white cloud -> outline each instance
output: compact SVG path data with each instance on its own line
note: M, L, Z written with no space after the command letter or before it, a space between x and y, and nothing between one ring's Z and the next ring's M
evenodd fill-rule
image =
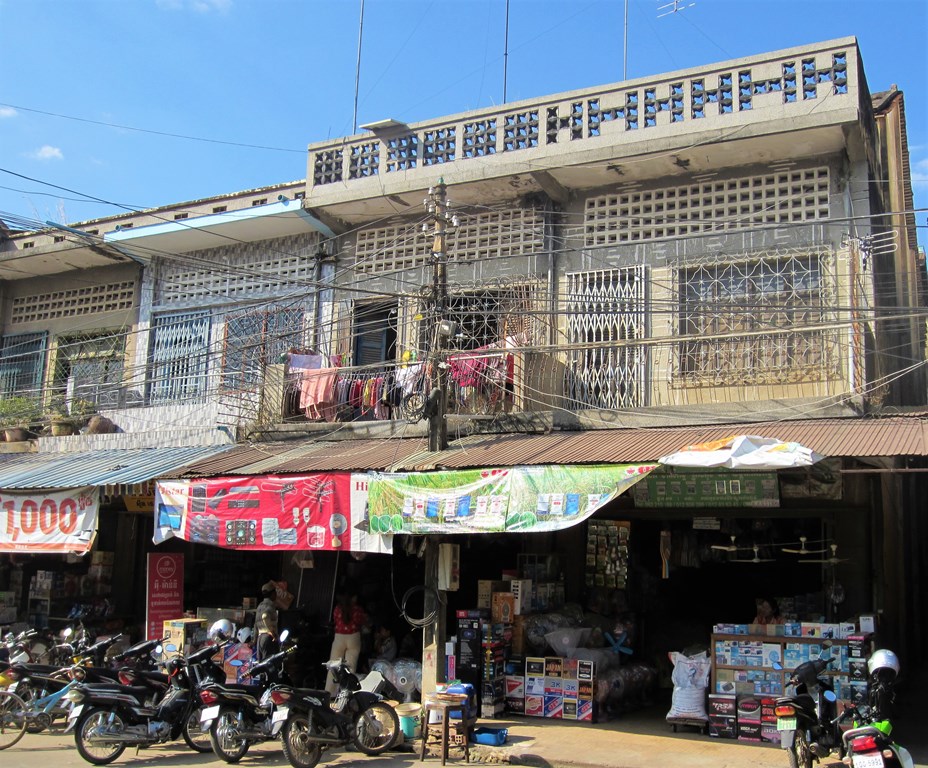
M49 145L43 145L42 147L26 155L31 158L44 161L51 160L63 160L63 154L60 148Z
M913 186L924 187L928 186L928 158L917 161L914 163L911 169L911 178Z
M0 119L16 117L18 113L14 108L6 106L0 106Z

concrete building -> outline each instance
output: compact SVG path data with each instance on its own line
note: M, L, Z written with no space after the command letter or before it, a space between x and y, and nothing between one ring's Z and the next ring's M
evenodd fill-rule
M907 586L923 582L924 544L917 512L928 454L921 415L926 400L924 267L915 242L902 94L895 90L871 96L856 39L846 38L599 87L584 89L406 125L390 118L365 127L365 133L309 144L305 181L110 220L86 258L104 248L119 264L137 299L117 323L131 323L137 338L126 344L121 386L136 402L118 401L107 414L131 436L153 421L190 444L211 444L219 426L239 439L292 440L276 465L270 452L260 471L285 473L299 454L301 471L311 471L333 444L353 438L391 439L377 466L346 457L343 470L651 461L690 443L741 433L765 434L802 443L830 456L831 496L809 492L775 508L711 510L739 542L805 519L807 532L849 558L798 574L785 590L806 579L837 614L840 578L843 613L882 612L887 639L904 652L922 639L925 596ZM288 370L288 352L310 356L339 371L333 402L307 404L298 376ZM700 508L668 503L658 511L618 507L651 537L657 525L689 529ZM257 472L254 451L242 447L219 465L193 464L186 476ZM441 451L397 447L433 434L444 422L451 443ZM18 258L31 233L7 239ZM575 598L584 586L575 574L566 585Z

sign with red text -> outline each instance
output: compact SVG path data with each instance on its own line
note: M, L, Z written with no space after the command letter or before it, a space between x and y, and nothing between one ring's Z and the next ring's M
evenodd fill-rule
M0 494L0 552L72 553L83 554L91 549L96 534L99 505L99 490L96 486L72 489L37 490L25 491L3 490Z
M146 624L146 639L162 638L164 622L180 618L184 615L183 601L184 583L184 557L182 553L167 553L163 554L149 553L147 575Z
M366 519L366 483L347 472L279 476L242 476L183 481L159 481L156 486L154 543L158 544L174 536L195 543L241 550L275 550L383 552L392 550L392 537L372 533Z

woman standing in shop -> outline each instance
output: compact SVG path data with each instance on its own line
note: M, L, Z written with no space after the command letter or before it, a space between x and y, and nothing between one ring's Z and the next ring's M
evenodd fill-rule
M361 633L368 621L365 612L358 603L357 594L351 586L346 584L337 594L337 599L333 614L334 629L335 633L330 653L330 660L339 660L344 657L349 667L355 672L361 649ZM326 690L334 695L337 690L337 684L331 672L327 677Z

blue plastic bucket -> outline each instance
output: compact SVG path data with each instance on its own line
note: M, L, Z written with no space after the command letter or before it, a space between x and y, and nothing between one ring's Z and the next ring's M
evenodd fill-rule
M397 706L396 711L399 719L400 727L406 739L418 738L420 734L421 705L416 703L405 703Z

